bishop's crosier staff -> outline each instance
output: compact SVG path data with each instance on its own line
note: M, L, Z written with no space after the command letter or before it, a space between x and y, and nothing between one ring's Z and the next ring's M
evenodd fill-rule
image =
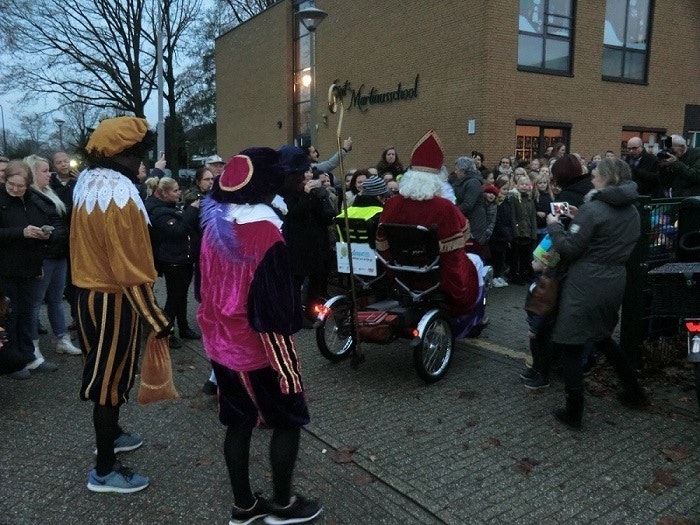
M356 302L356 290L355 286L351 243L347 206L343 205L343 218L349 265L351 301L350 307L352 331L355 342L352 352L351 365L356 368L365 359L361 350L358 329ZM340 160L341 186L342 191L341 195L345 196L347 189L344 165L342 151L341 134L344 112L343 98L344 90L334 82L329 88L328 95L328 109L331 114L336 114L340 106L340 113L336 133L336 141L338 156Z

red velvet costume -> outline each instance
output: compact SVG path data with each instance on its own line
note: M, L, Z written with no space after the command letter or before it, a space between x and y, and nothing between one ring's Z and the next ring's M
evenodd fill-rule
M476 269L469 259L465 251L466 235L469 229L465 218L453 203L441 197L436 197L426 201L417 201L398 195L388 200L380 217L380 222L407 224L417 224L425 226L437 225L437 229L441 252L440 261L441 289L451 297L454 315L460 315L470 312L478 296L478 278ZM378 234L377 247L384 257L381 249L388 247L386 240Z
M437 172L442 165L443 160L442 149L432 130L420 140L414 149L412 156L412 166L402 178L400 194L387 200L379 222L420 225L428 227L436 225L440 247L440 261L441 289L451 298L452 314L459 315L470 313L478 297L479 289L477 270L465 251L465 246L469 228L466 218L452 202L437 195L419 200L412 198L409 191L404 191L403 185L429 175L438 179ZM380 231L377 236L377 250L385 257L391 251L386 239ZM436 188L440 187L439 181Z

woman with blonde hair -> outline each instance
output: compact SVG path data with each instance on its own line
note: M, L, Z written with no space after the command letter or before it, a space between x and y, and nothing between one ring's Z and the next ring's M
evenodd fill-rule
M149 197L154 194L154 193L158 187L160 178L156 177L152 177L145 179L144 184L146 188L146 197Z
M537 242L541 241L547 233L546 215L550 213L550 204L555 200L550 186L548 173L538 173L534 180L533 191L533 199L535 206L537 219Z
M194 259L199 233L198 226L200 199L195 200L182 211L177 206L180 200L181 192L177 181L169 177L164 177L159 180L155 192L144 202L151 222L151 240L155 265L158 272L164 276L166 285L166 303L163 310L170 320L177 321L180 339L200 339L201 335L189 327L187 316L187 296L189 287L193 277ZM171 337L170 348L180 348L181 344L175 337Z
M529 176L523 168L517 168L514 173L515 189L509 193L509 200L512 207L512 220L514 237L511 249L511 260L510 279L513 284L528 284L532 276L531 259L537 236L536 210L532 197L532 188Z
M33 172L33 181L30 192L36 197L36 203L49 219L48 225L52 228L49 239L43 254L42 271L42 278L33 282L31 331L34 347L40 356L38 327L41 304L46 302L49 322L56 340L56 352L71 355L81 355L81 351L72 342L67 327L63 305L63 298L66 282L68 263L69 218L65 204L50 186L51 176L48 159L35 155L30 155L24 159Z

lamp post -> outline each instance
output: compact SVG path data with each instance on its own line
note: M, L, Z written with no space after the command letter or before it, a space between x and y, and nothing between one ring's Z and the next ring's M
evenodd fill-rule
M4 117L4 109L2 105L0 103L0 114L2 118L2 127L3 149L3 154L7 156L7 148L6 135Z
M296 16L307 30L310 35L310 67L311 79L310 102L311 138L311 143L316 145L317 137L316 135L317 129L315 122L316 118L316 87L315 32L318 26L328 15L326 12L312 5L296 12Z
M58 118L53 120L58 127L59 131L59 137L60 149L62 150L64 149L63 140L63 134L62 132L63 126L65 122L63 119Z

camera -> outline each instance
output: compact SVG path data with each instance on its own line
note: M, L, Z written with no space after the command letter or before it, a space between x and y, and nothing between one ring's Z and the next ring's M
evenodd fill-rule
M673 155L672 146L672 137L666 137L661 140L660 145L661 149L657 154L657 158L661 160L665 160Z

